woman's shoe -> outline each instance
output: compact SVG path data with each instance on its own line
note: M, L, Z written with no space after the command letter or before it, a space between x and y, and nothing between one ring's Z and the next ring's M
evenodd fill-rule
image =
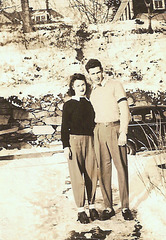
M89 223L89 219L86 213L85 212L84 210L83 212L79 212L78 215L78 219L76 220L81 222L79 223L85 224Z
M94 209L89 209L90 217L92 221L99 219L99 215L96 209L92 208Z

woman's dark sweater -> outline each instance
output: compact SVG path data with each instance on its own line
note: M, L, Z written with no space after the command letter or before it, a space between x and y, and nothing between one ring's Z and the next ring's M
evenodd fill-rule
M63 110L62 118L61 135L61 139L63 144L63 148L71 146L70 145L69 140L69 136L70 134L77 135L87 135L92 136L93 134L93 130L95 125L94 120L95 114L92 106L90 102L86 98L82 97L79 101L74 99L72 99L64 103Z

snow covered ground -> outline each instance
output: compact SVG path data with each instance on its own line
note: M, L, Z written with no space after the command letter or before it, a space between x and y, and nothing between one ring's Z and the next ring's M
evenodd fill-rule
M165 186L162 186L161 177L161 171L156 164L165 163L166 159L164 155L160 154L153 154L149 152L143 153L136 156L129 156L130 197L130 202L131 208L135 216L135 220L127 222L123 220L120 211L117 178L115 168L113 168L113 191L116 216L109 220L102 222L98 220L89 224L84 225L77 222L77 210L75 205L71 188L68 170L68 165L64 157L63 153L55 154L48 157L40 155L40 149L35 149L39 154L37 158L24 158L12 160L0 161L0 210L1 214L0 221L0 239L5 240L18 240L22 239L29 240L33 239L40 240L64 240L69 238L71 231L82 232L89 232L92 228L99 227L103 230L113 230L106 238L119 240L130 239L136 239L132 237L135 224L139 222L141 226L140 235L137 239L152 240L166 239L165 216L166 205L165 198ZM101 193L98 186L96 200L96 206L99 211L103 210L103 205ZM151 179L151 185L149 179Z

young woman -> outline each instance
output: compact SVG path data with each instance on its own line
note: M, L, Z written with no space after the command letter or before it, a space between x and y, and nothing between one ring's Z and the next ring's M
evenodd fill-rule
M62 144L63 142L64 153L68 161L69 170L74 198L76 204L78 208L78 221L85 224L89 222L89 218L84 209L86 192L88 201L90 217L92 221L98 219L99 215L94 206L95 197L97 181L97 164L94 152L93 140L94 118L94 111L92 106L90 102L86 96L88 91L88 85L85 76L81 74L73 74L71 78L69 86L69 95L72 96L71 99L64 103L62 119L61 136Z

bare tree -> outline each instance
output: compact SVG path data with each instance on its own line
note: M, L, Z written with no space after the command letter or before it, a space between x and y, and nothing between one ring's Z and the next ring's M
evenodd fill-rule
M106 13L105 20L104 22L108 21L113 20L114 16L118 9L120 5L121 1L122 0L104 0L104 4L105 4L107 8ZM110 14L110 9L112 10L111 17L109 16Z
M22 20L23 22L23 29L24 33L28 33L32 31L31 24L29 9L29 0L21 0L21 4L23 16Z
M89 23L103 23L112 20L115 13L119 7L121 0L69 0L70 4L71 7L77 9L80 13L83 16L87 19ZM111 13L110 15L110 11L111 9Z
M152 24L152 22L151 24L153 16L151 10L152 0L144 0L145 4L147 8L148 14L148 23L149 21L148 26L148 32L152 34L153 33Z
M21 19L20 18L19 13L14 10L13 12L9 12L5 10L15 7L13 6L7 6L7 2L5 5L4 2L5 1L0 1L0 12L8 19L14 24L15 24L19 23Z
M102 22L103 14L103 8L105 7L104 2L103 0L69 0L70 4L71 7L77 9L80 13L80 14L85 16L87 19L89 23L93 23Z
M51 21L50 20L50 13L49 4L49 0L46 0L46 4L47 14L47 22Z
M153 18L161 13L157 12L155 13L152 7L152 0L144 0L145 4L147 8L148 14L148 33L153 34L154 30L153 32L152 25L152 18Z

